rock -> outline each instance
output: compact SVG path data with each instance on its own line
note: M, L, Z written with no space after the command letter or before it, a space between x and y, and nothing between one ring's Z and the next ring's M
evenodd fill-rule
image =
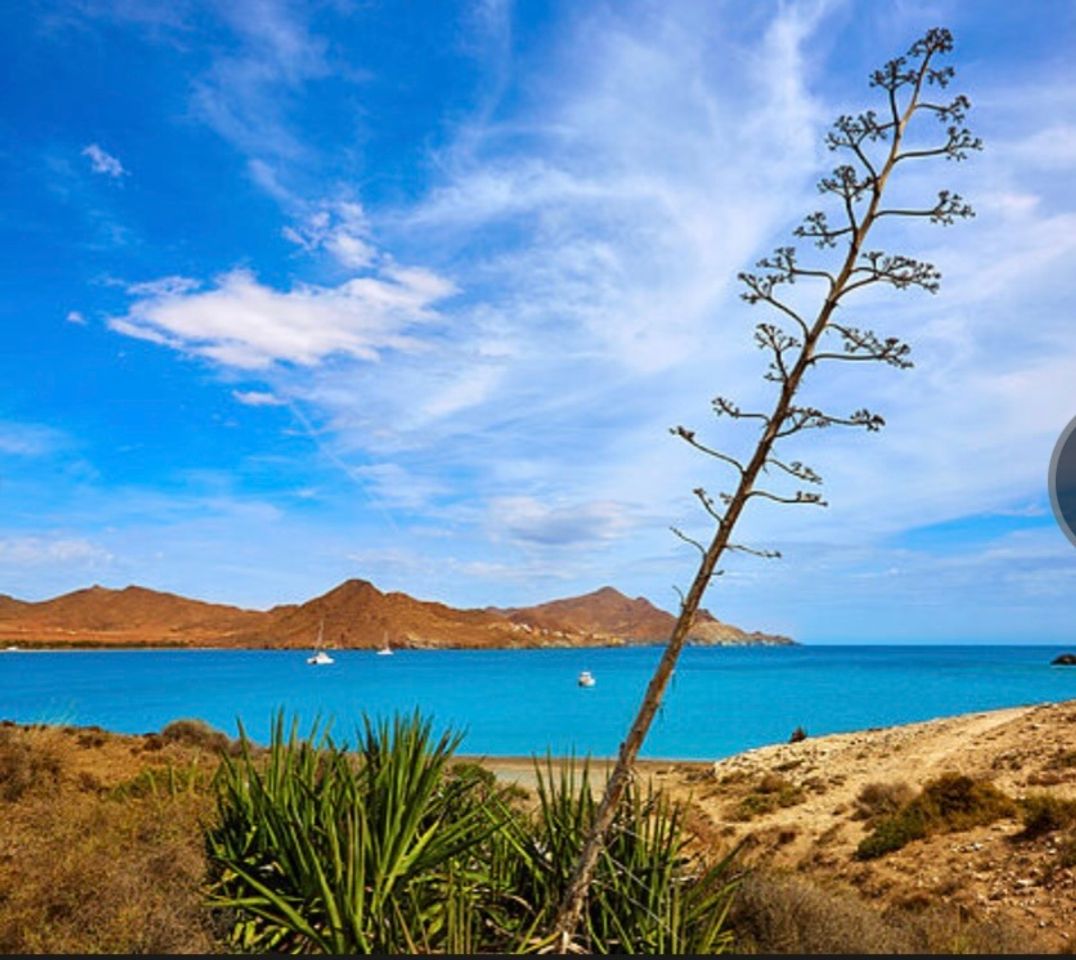
M1070 653L1065 653L1056 657L1051 661L1051 665L1076 666L1076 654Z

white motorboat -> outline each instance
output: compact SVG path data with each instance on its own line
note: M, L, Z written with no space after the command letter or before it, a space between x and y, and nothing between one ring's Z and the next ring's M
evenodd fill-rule
M587 670L584 670L579 674L577 682L580 687L595 687L596 681L591 672Z
M331 665L336 661L322 648L323 644L323 629L324 625L323 620L319 626L318 636L313 655L307 658L307 664L312 665Z

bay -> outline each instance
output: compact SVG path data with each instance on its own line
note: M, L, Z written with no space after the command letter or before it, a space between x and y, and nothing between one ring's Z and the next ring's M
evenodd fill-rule
M597 649L396 651L390 658L358 650L333 651L333 666L307 666L308 651L198 650L21 651L0 653L0 719L96 726L127 734L157 731L174 718L197 717L235 736L240 719L254 741L265 742L275 710L298 717L304 730L316 716L331 720L337 740L352 742L363 713L376 718L419 709L441 728L450 726L466 734L460 752L488 756L524 756L536 754L614 756L661 652L660 646ZM1076 698L1076 669L1049 666L1061 649L1053 646L905 646L692 647L684 652L642 755L678 759L715 759L766 743L784 742L798 725L815 735L911 722L970 712ZM586 668L597 678L594 688L579 688L575 679Z

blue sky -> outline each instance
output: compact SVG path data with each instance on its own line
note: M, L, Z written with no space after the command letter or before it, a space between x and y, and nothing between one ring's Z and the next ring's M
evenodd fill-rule
M773 403L750 329L763 315L740 301L735 274L781 243L816 204L814 182L832 164L821 137L836 114L872 104L867 74L935 24L956 36L957 87L973 100L969 123L987 147L964 165L934 163L893 187L909 198L954 186L976 206L976 219L946 229L922 224L891 239L935 263L944 275L940 294L895 293L859 301L856 318L912 342L914 370L850 366L809 383L811 401L843 411L869 405L888 419L879 435L827 431L793 450L824 476L828 509L751 506L741 539L783 552L781 561L732 558L706 599L720 618L813 641L1070 641L1076 612L1076 552L1052 522L1045 478L1053 443L1076 411L1076 344L1072 339L1076 218L1076 12L1070 3L1036 3L1033 16L1002 2L635 3L198 3L71 0L6 5L0 92L0 329L0 592L35 600L90 584L140 585L255 607L304 600L351 576L461 606L525 604L611 585L671 609L694 572L695 554L668 531L671 524L707 536L691 488L721 489L721 472L667 433L680 422L733 453L750 444L750 433L711 418L708 401L719 392L749 403Z

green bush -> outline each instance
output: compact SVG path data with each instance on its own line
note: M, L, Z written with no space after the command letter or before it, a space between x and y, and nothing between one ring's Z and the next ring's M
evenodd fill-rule
M308 738L299 738L295 723L285 735L283 715L276 717L268 754L257 757L245 746L238 759L224 758L217 779L218 823L206 832L207 849L215 870L210 903L234 914L231 941L240 948L255 951L357 953L505 952L542 947L596 808L584 768L578 784L572 772L538 774L539 807L530 813L513 806L485 774L468 765L448 766L461 737L449 732L434 740L430 724L417 714L388 723L364 722L354 756L339 748L315 726ZM579 936L579 947L588 952L720 952L731 940L723 924L732 890L728 860L709 868L688 858L679 810L657 797L632 789L622 806L598 868Z
M957 773L946 773L924 785L920 793L890 816L880 819L871 833L859 844L855 856L861 860L872 859L901 848L910 842L933 834L966 829L991 823L1003 817L1016 815L1017 809L1014 801L988 782L975 780Z

